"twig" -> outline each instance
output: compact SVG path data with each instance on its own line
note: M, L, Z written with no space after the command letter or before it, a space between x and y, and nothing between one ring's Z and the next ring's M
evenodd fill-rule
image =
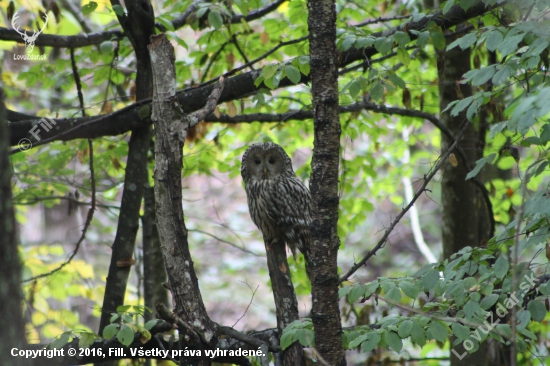
M356 27L361 27L372 24L382 23L391 21L395 20L399 20L408 18L412 17L410 15L407 15L403 16L398 16L390 17L386 18L380 17L373 19L368 20L354 25Z
M239 246L236 244L228 241L224 239L220 238L213 234L197 229L188 229L189 232L195 232L210 236L211 237L221 242L229 245L244 252L260 257L265 257L265 255L256 253L248 250Z
M252 296L249 303L241 317L233 324L232 328L234 328L238 323L245 315L253 302L254 297L259 287L259 284L253 292L249 284L245 282L242 283L244 283L247 285L252 292Z
M383 236L373 249L367 252L361 260L350 268L347 273L340 278L339 283L341 283L345 281L370 259L385 243L387 239L397 224L413 205L420 196L426 189L427 185L447 160L452 151L456 148L470 121L465 120L459 133L456 137L454 143L440 156L439 161L434 168L432 168L429 174L425 176L424 180L420 188L416 192L413 198L409 203L397 216L386 230Z
M276 46L267 52L255 59L234 69L233 69L222 75L223 77L227 77L232 75L264 59L276 51L280 48L285 46L295 44L307 40L309 37L309 35L297 39L289 41L281 42ZM216 82L219 78L214 78L202 83L198 85L178 91L178 94L183 93L190 90L206 86Z
M77 243L73 252L67 260L55 269L49 272L45 273L23 280L22 283L24 283L32 281L49 276L59 271L69 264L76 255L79 249L81 244L84 240L86 236L87 231L91 223L96 207L96 190L94 173L93 160L93 144L91 139L88 139L90 164L91 184L92 197L90 210L89 209L82 233Z

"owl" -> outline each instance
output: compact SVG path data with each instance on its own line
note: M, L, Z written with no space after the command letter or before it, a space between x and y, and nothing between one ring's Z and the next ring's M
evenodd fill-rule
M309 252L310 240L309 225L311 221L310 192L302 182L298 179L293 170L290 158L280 146L274 143L267 142L253 144L243 153L241 172L245 185L249 210L252 220L261 231L266 242L271 243L286 243L296 257L296 247L303 253L306 259Z

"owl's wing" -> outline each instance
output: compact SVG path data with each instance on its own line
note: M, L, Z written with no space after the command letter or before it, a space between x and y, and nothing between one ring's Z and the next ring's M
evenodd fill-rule
M276 223L282 233L287 244L295 255L295 249L298 248L305 256L309 251L310 240L309 227L311 220L310 195L308 190L304 184L296 177L287 178L281 179L274 188L271 197L271 209L269 215Z

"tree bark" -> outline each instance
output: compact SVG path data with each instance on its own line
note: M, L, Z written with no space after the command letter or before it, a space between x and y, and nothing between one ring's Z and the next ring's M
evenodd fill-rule
M312 91L314 114L314 145L310 186L312 201L312 222L310 226L311 244L308 266L308 272L312 285L312 320L314 325L315 345L321 360L333 366L346 364L342 340L342 331L339 307L337 257L339 246L339 239L337 231L339 198L338 193L338 174L341 127L339 120L338 87L338 51L336 45L336 15L335 2L331 0L308 0L309 13L308 18Z
M480 245L479 230L479 218L482 210L486 211L485 204L481 202L477 187L466 178L468 171L464 163L454 167L448 162L443 170L441 186L442 204L442 231L443 255L445 259L467 246L475 247ZM449 51L438 53L439 97L441 111L445 109L451 101L471 96L472 92L470 84L460 84L459 82L464 74L470 70L470 49L461 50L457 47ZM487 341L479 346L476 352L464 355L464 347L460 344L452 348L455 352L451 352L451 366L487 365L489 357ZM463 150L468 160L466 165L474 167L477 156L478 134L472 122L465 122L469 124L458 146ZM457 134L461 124L466 121L466 111L455 117L450 116L450 111L440 113L440 120L453 134ZM447 149L449 145L453 143L448 137L442 134L442 150ZM451 337L451 345L454 341L454 337Z
M145 189L144 200L144 214L142 219L143 235L143 253L144 299L145 306L154 311L155 308L158 303L168 304L168 295L167 290L161 285L167 281L158 232L156 224L154 189L152 186ZM145 313L145 321L152 320L154 317L152 313Z
M4 91L0 87L0 237L2 241L0 249L0 327L2 331L0 337L0 355L2 355L2 364L8 366L31 365L30 361L23 357L13 357L11 353L12 347L25 351L27 343L25 336L25 323L23 319L22 308L23 295L21 288L21 263L17 245L16 224L12 199L11 183L12 168L9 156L9 138L4 101Z
M150 56L153 61L153 120L155 124L155 172L154 170L157 224L164 261L168 276L176 312L189 327L186 334L197 349L207 349L216 345L218 326L210 320L204 306L188 244L188 233L185 225L182 204L182 173L183 162L182 151L187 132L192 123L193 116L185 116L175 96L176 88L174 49L163 34L153 38L149 48ZM211 359L205 357L196 360L197 364L210 365ZM202 119L197 117L196 124Z
M283 243L278 243L275 245L265 242L268 266L276 308L277 326L279 337L282 336L284 328L294 321L299 319L298 304L293 284L292 283L288 264L285 245L280 245ZM299 342L295 342L282 352L283 365L288 366L296 366L305 365L303 348Z
M147 157L152 133L151 126L147 124L133 130L130 140L121 207L116 236L112 248L112 255L106 285L99 330L100 334L110 321L111 313L116 311L117 307L123 305L126 288L131 266L137 232L139 225L139 213L144 191L148 178ZM126 32L133 45L137 61L136 96L138 100L149 98L152 94L152 86L151 63L147 49L150 37L154 32L154 14L151 4L147 1L126 0L125 4L129 15L119 16L119 21ZM120 5L117 0L113 0L112 5Z

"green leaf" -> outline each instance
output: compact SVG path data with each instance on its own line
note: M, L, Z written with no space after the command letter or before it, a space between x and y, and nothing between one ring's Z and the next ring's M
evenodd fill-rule
M471 96L461 100L457 103L454 106L451 111L451 116L455 117L456 116L467 107L472 103L473 97ZM452 105L450 104L448 105L446 109L450 107Z
M425 332L422 326L415 321L413 321L413 325L411 333L411 337L413 341L421 347L423 347L426 343L426 339Z
M123 16L124 14L124 9L121 5L116 4L115 6L114 4L112 8L114 12L117 16Z
M517 323L518 321L517 330L520 331L526 328L526 327L530 322L531 318L531 314L530 311L524 309L520 309L517 313Z
M546 308L540 301L536 300L531 300L528 304L527 308L531 314L531 318L535 321L537 322L541 322L545 318L546 314Z
M441 322L433 320L430 325L428 329L432 337L438 341L443 343L447 339L448 331L448 327L441 323Z
M397 53L398 59L404 66L408 66L409 65L411 61L410 56L407 51L406 49L400 47L397 49Z
M430 34L434 47L439 50L443 50L445 47L446 43L445 38L442 32L439 31L435 31L430 33Z
M470 33L460 38L460 40L459 44L462 50L469 48L471 46L477 41L478 37L477 33Z
M496 155L496 154L493 153L488 156L483 158L476 161L476 166L467 174L466 179L467 180L471 178L476 176L485 165L486 163L491 162L493 161Z
M502 256L500 256L496 261L494 265L493 264L493 268L495 272L495 276L500 279L505 278L503 277L507 274L509 267L509 263L507 259Z
M449 0L445 2L445 5L442 10L443 14L443 15L447 14L454 5L455 4L454 0Z
M366 333L368 334L363 334L361 335L349 342L348 347L349 349L353 349L357 347L366 340L368 339L370 333Z
M540 139L543 144L546 144L549 140L550 142L550 124L548 123L547 123L543 125L542 130L540 135Z
M497 71L493 77L492 82L496 85L500 85L504 83L514 72L514 71L510 66L506 65L503 66Z
M399 284L400 289L410 298L415 300L417 296L420 291L419 286L410 282L406 282L404 281Z
M370 95L372 99L377 100L378 100L382 99L384 92L384 88L380 82L378 82L370 91Z
M386 298L394 302L399 302L401 299L401 291L396 287L392 287L386 295Z
M420 281L420 286L421 284L422 288L428 291L432 289L437 285L439 278L439 271L436 269L432 269L425 274Z
M489 294L491 295L487 296L481 301L480 306L482 309L487 310L491 308L498 300L499 299L499 295L497 294Z
M169 20L161 16L157 16L155 19L161 23L166 29L171 31L175 31L175 28L172 22L172 21Z
M413 326L413 321L409 320L404 320L406 321L401 322L398 328L398 333L399 337L403 338L403 339L409 336L412 330Z
M390 37L380 37L375 40L374 45L377 51L384 55L388 54L391 50L393 46L393 43L394 39L391 35Z
M354 99L358 96L361 91L361 85L360 81L356 79L357 80L353 80L349 86L349 92L350 96Z
M356 301L362 296L364 295L365 289L362 285L355 285L348 295L348 300L350 303L354 303Z
M64 347L69 341L69 334L65 333L63 333L50 344L50 347L53 349L60 349Z
M509 324L499 324L497 325L496 326L496 330L500 333L507 338L510 338L512 334L511 327Z
M314 342L314 333L309 329L304 328L299 330L298 330L296 334L299 341L304 347L307 347L311 346Z
M295 84L299 83L301 79L301 74L299 70L293 66L291 65L286 65L285 68L286 74L289 80L293 82Z
M366 289L363 295L363 296L368 297L370 297L374 292L378 290L380 283L379 285L379 281L374 281L372 282L366 286Z
M223 25L223 19L220 13L216 11L212 10L211 10L208 15L208 20L211 25L216 29L220 29Z
M87 348L93 344L95 340L95 338L94 334L86 332L86 333L81 334L81 336L78 343L79 348Z
M518 34L520 35L508 36L506 37L503 42L501 42L499 46L497 48L503 57L508 55L516 51L518 47L517 47L519 43L523 40L524 36L524 34Z
M546 296L550 295L550 282L546 282L546 283L538 287L539 292L543 295L547 295Z
M96 2L92 1L82 6L82 14L84 15L88 15L95 11L98 6L98 5Z
M463 310L466 316L466 318L470 319L474 319L481 308L478 302L471 300L469 300L464 307Z
M150 330L160 321L157 319L153 319L155 320L151 320L145 323L144 328L148 330Z
M407 33L400 31L396 31L394 34L395 39L396 39L399 46L406 46L410 41L410 37Z
M289 347L295 340L296 330L292 330L287 332L283 331L283 335L281 336L280 343L281 347L283 350Z
M118 332L119 326L119 324L111 324L107 326L106 326L103 331L103 337L109 340L113 338Z
M405 83L400 77L393 73L389 73L388 75L388 79L399 88L404 89L406 88L406 84ZM409 59L410 61L410 58Z
M371 351L377 346L381 339L381 336L376 332L372 332L368 333L368 339L360 345L363 352L369 352Z
M496 29L491 31L485 40L486 46L488 50L492 52L496 50L499 46L501 43L503 39L502 33Z
M398 353L400 352L403 346L403 344L402 340L395 332L391 331L387 331L385 334L385 338L386 342L389 346L392 349Z
M470 328L467 327L459 323L453 323L451 327L452 331L452 334L456 336L457 338L461 340L465 340L469 338L471 333Z
M475 77L472 80L472 85L477 86L484 84L492 78L495 74L495 67L496 66L492 65L491 66L485 67L479 70L475 73Z
M123 325L121 329L118 333L117 336L117 340L121 343L126 346L130 346L134 339L134 334L131 328L127 326Z
M420 33L419 32L416 44L418 47L422 48L427 45L430 35L429 31L425 31Z
M480 0L460 0L459 3L463 10L466 11L470 8L476 5L479 1Z

